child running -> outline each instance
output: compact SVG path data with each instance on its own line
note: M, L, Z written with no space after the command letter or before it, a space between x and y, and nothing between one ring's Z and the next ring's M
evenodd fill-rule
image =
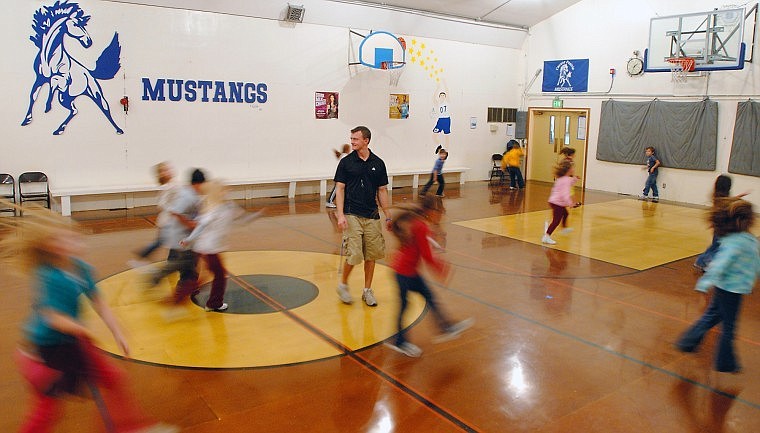
M94 395L102 395L104 406L104 420L113 433L170 433L180 431L177 427L156 423L143 414L128 391L124 373L110 363L110 359L92 345L93 336L81 321L79 300L82 296L86 297L107 326L123 353L128 356L129 352L128 344L114 315L99 293L91 267L79 258L84 248L79 234L69 221L44 209L31 210L25 207L24 218L3 219L0 224L18 229L6 232L0 243L0 257L23 274L32 277L33 309L24 327L24 339L16 355L17 362L23 376L32 386L33 396L31 409L21 426L19 433L52 433L62 405L60 397L66 394L80 394L86 384Z
M750 203L738 198L725 198L718 201L711 214L711 220L715 234L720 237L720 245L711 264L696 285L696 290L705 293L714 288L711 301L704 313L680 338L676 345L678 349L684 352L692 352L696 350L707 332L717 324L721 324L721 334L718 342L714 368L719 372L737 373L741 371L741 366L736 357L733 343L736 326L743 295L750 294L760 271L760 251L758 241L749 231L754 222L755 216Z
M437 196L442 197L445 185L444 178L442 172L443 166L448 156L447 150L442 148L439 146L436 150L438 157L435 162L432 171L431 171L429 180L424 186L420 192L420 196L425 196L432 185L436 180L438 183L438 187L436 193Z
M573 164L568 161L562 161L554 168L555 181L550 194L548 202L552 212L553 218L551 223L545 223L545 232L542 238L542 243L552 245L557 243L551 236L554 231L561 222L563 227L562 233L566 234L572 231L572 228L567 227L567 220L569 213L566 207L578 207L580 203L575 202L572 193L572 187L578 179L574 175Z
M158 233L155 240L137 252L139 259L129 260L128 265L134 268L138 268L149 264L146 260L152 253L164 244L165 239L165 235L164 231L174 217L170 213L168 208L177 189L177 185L173 182L174 174L172 167L168 162L161 162L154 167L157 179L162 188L158 198L157 205L159 212L156 220L156 224L158 228Z
M444 212L443 204L441 198L427 194L422 200L422 207L406 209L396 217L392 224L392 231L399 241L400 246L392 264L399 287L400 307L397 323L398 334L395 341L390 347L410 357L419 357L422 351L419 347L406 340L403 325L403 316L408 303L408 291L416 292L424 297L437 322L442 333L433 340L434 344L456 338L465 330L472 326L474 320L468 319L452 324L439 308L433 293L419 274L420 259L427 263L438 278L445 280L449 273L450 266L432 254L430 243L431 233L428 224L438 225Z
M716 179L713 194L713 207L722 200L730 196L730 191L732 184L732 179L726 175L719 175ZM697 258L694 264L694 267L703 272L704 272L718 250L720 238L714 232L711 245L701 254ZM740 198L748 194L747 192L738 195L735 197Z
M213 180L204 183L200 189L205 196L200 216L198 217L196 226L189 236L179 243L183 246L190 246L195 253L201 255L207 266L214 276L210 295L205 305L205 312L222 312L228 309L228 304L223 302L227 284L226 272L221 259L221 253L228 249L227 238L233 222L247 223L263 215L264 210L251 214L247 214L244 209L227 200L224 185L218 180Z

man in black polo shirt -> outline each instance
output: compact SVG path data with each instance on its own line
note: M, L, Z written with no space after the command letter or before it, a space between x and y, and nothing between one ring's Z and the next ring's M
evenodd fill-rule
M353 151L339 162L334 179L336 183L336 195L335 199L338 226L343 232L343 239L346 245L346 261L337 291L341 301L350 305L353 301L347 285L348 278L355 265L364 262L365 283L362 298L368 306L376 306L377 302L371 287L376 260L384 257L385 247L378 207L379 203L388 224L391 220L388 208L388 197L387 190L388 178L384 162L368 149L371 138L371 132L366 126L359 126L351 130L351 146Z

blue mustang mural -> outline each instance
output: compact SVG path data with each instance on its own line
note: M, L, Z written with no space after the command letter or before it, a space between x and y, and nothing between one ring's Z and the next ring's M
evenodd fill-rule
M60 135L78 111L74 103L77 96L86 95L94 101L115 129L117 134L122 134L123 130L114 121L98 80L108 80L113 78L120 68L120 57L121 49L118 39L118 33L114 33L113 39L97 59L94 71L90 70L68 54L64 42L67 36L76 40L85 48L92 46L92 40L85 28L90 18L77 3L64 2L56 1L54 5L43 7L34 13L32 28L36 33L29 38L39 50L34 62L36 78L31 90L28 111L21 125L25 126L32 122L32 109L43 85L48 84L49 90L45 106L45 113L50 111L53 98L57 95L58 102L69 111L69 115L52 134Z

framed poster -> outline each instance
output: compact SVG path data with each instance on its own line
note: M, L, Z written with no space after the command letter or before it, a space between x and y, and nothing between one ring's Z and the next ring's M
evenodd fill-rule
M315 92L315 115L317 119L338 119L338 92Z
M409 116L409 94L390 94L389 103L389 119L407 119Z

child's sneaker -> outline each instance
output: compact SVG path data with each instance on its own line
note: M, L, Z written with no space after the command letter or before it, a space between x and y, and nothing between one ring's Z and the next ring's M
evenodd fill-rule
M649 198L648 197L642 194L643 195L639 195L638 198L640 200L645 201Z
M652 198L652 202L657 203L659 202L659 198L660 197L656 196Z
M412 357L418 357L422 355L422 350L417 346L409 342L404 342L398 345L389 343L385 345L407 356Z
M229 306L227 303L222 303L222 305L221 306L217 308L213 308L206 306L204 308L205 311L208 312L222 312L227 310Z
M474 321L471 317L462 321L449 326L447 330L443 333L433 338L433 343L440 343L452 340L459 337L460 334L471 327L474 323Z
M556 240L555 242L548 234L544 234L541 241L543 242L541 243L552 245L556 244Z

